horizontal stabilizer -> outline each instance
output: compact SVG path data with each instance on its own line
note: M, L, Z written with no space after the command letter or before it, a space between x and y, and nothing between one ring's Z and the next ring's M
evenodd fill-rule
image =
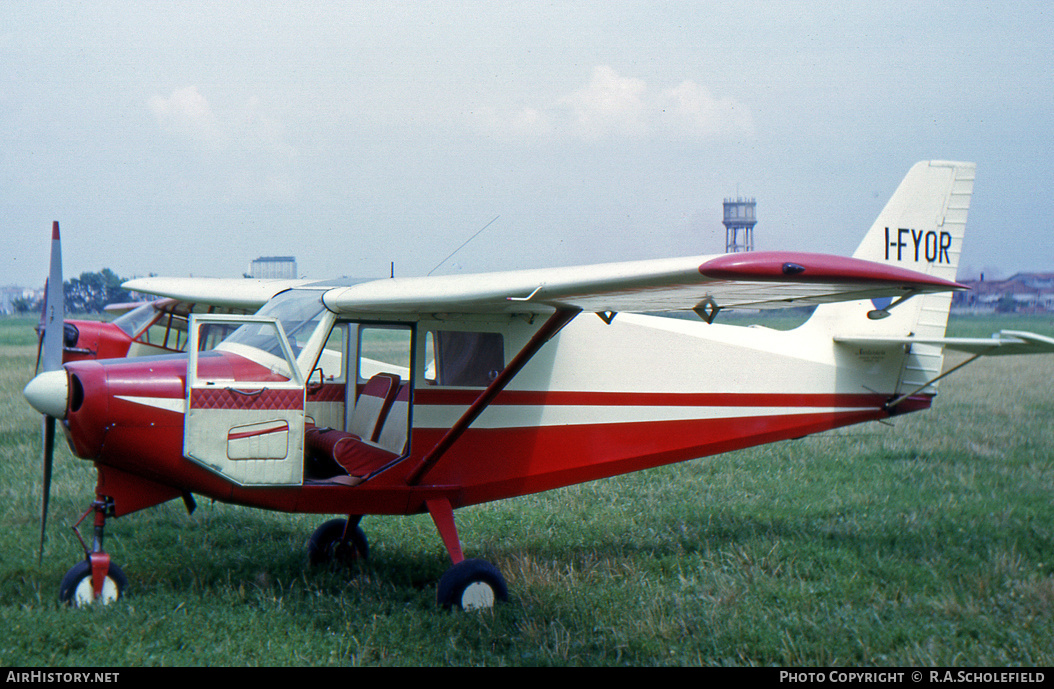
M846 337L835 336L834 341L839 344L869 346L875 347L918 344L940 346L950 349L971 354L988 356L1047 353L1054 353L1054 338L1028 332L1004 330L994 334L989 338L947 338L858 336Z

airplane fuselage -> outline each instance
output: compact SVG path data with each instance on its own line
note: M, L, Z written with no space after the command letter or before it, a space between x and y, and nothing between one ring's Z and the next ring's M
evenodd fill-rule
M624 314L607 323L589 314L577 317L541 349L420 480L408 485L411 473L480 395L482 385L445 385L426 369L426 335L448 326L423 320L407 332L414 370L406 453L353 486L330 477L313 478L297 466L300 480L250 484L193 459L188 447L187 404L206 416L221 406L231 419L208 441L221 446L243 428L254 428L269 401L228 384L214 387L203 404L203 391L187 393L187 354L67 364L72 390L65 425L76 454L101 466L163 486L224 501L289 512L368 514L420 513L426 500L441 494L455 507L511 497L813 433L889 416L883 405L893 396L904 357L903 349L852 350L819 335ZM302 390L281 393L294 401L290 413L339 422L356 395L343 382L309 383ZM199 354L198 377L226 381L286 381L266 366L229 350ZM502 335L507 361L539 327L520 317L481 322L477 328ZM912 399L910 409L929 407L930 394ZM274 461L304 462L300 452ZM236 420L255 411L258 415L242 424Z

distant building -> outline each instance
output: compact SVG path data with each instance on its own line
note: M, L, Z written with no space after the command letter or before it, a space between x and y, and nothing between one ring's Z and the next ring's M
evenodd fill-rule
M42 296L43 290L39 288L27 288L16 286L7 286L0 289L0 314L9 314L16 313L19 301L23 299L26 304L32 305L38 302Z
M1054 273L1019 273L1005 280L964 280L960 282L971 289L953 293L952 308L962 311L991 312L995 311L1040 312L1054 312Z
M269 256L256 258L250 264L248 276L252 278L281 279L295 279L297 275L296 259L292 256Z
M734 200L727 197L724 201L724 216L723 223L726 228L726 253L731 253L754 250L754 229L756 222L756 203L754 199L737 198Z

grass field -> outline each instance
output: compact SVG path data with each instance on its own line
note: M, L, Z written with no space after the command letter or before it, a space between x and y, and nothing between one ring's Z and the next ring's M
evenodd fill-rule
M107 523L107 549L129 576L130 594L114 607L92 610L65 610L57 601L58 582L81 555L70 526L93 496L94 470L62 447L56 459L47 548L39 565L40 420L20 396L36 356L31 320L0 320L0 480L4 528L0 541L0 666L285 665L875 665L1054 666L1054 403L1054 356L996 358L976 363L943 382L934 410L896 419L894 427L875 423L457 512L466 553L491 560L505 573L511 601L484 614L444 614L435 605L435 584L449 563L428 517L368 518L362 522L371 542L371 560L352 572L308 569L304 546L317 517L273 514L202 500L191 517L178 501ZM954 318L948 334L977 336L1007 327L1054 335L1052 318Z

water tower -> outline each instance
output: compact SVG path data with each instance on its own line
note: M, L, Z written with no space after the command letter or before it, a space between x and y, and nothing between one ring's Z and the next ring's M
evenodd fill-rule
M738 197L734 200L727 197L724 201L724 218L723 223L726 228L726 253L731 253L754 250L754 227L756 223L756 199L744 199Z

